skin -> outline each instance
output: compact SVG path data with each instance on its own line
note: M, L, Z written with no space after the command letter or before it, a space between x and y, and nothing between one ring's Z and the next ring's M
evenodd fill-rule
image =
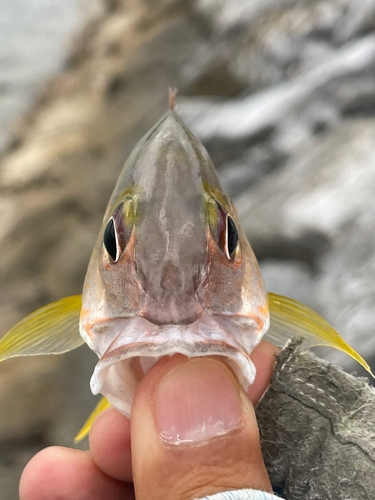
M107 410L97 418L90 432L90 451L86 452L60 447L50 447L40 452L32 458L22 474L20 485L20 500L27 500L90 500L134 499L134 487L137 500L187 500L230 489L251 488L272 491L261 454L258 430L253 407L267 388L273 369L276 346L262 341L252 354L252 359L257 368L257 378L246 395L236 380L241 399L242 411L242 423L241 427L222 436L214 437L199 445L167 446L155 429L152 399L163 377L181 364L192 362L182 355L162 358L146 375L139 386L133 405L131 422L115 409ZM222 362L214 360L216 364L222 363L227 371L231 370ZM194 359L195 366L200 365L201 360Z

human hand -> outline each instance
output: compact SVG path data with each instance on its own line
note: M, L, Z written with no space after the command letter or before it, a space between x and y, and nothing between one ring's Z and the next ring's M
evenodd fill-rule
M101 500L134 499L134 490L137 500L188 500L219 492L243 488L251 488L272 491L261 453L258 430L253 407L268 386L273 368L276 346L262 341L251 355L257 370L256 380L246 395L232 372L222 360L207 358L188 359L181 355L161 358L146 375L137 390L133 404L131 421L114 409L109 409L98 417L90 431L90 451L82 451L59 447L49 447L33 457L26 467L21 478L20 500Z

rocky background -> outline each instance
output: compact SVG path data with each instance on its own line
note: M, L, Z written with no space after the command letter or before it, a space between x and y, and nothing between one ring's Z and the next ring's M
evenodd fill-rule
M66 53L60 38L58 56L43 57L45 46L60 34L53 28L40 51L30 51L37 65L53 60L48 69L57 71L21 116L13 116L25 98L23 60L1 89L3 99L14 98L14 107L0 107L0 123L7 123L0 172L0 335L29 312L46 303L81 291L85 270L112 187L131 148L166 110L168 86L179 88L178 111L207 146L227 191L232 196L242 223L260 263L269 290L299 299L322 313L375 368L375 342L373 331L375 304L375 0L101 0L97 0L94 15L68 15L70 30L79 17L82 28ZM65 356L11 360L0 365L0 500L18 499L17 484L22 467L34 452L49 444L73 445L71 440L95 403L88 384L96 357L84 346ZM28 45L28 40L14 36L0 63L12 60L14 44ZM330 351L331 359L348 369L361 372L348 358ZM40 3L55 26L64 24L57 10L48 10L51 2ZM41 19L31 11L22 11L25 20ZM35 94L36 76L30 86ZM75 9L79 2L68 2Z

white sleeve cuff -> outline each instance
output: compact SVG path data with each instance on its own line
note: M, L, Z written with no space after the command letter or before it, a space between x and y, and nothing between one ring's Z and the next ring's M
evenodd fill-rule
M198 500L280 500L280 497L273 495L275 494L265 492L260 490L246 489L242 489L240 490L236 490L217 493L212 495L206 496Z

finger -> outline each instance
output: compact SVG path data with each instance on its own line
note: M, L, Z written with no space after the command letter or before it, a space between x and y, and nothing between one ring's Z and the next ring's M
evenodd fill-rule
M131 454L130 437L130 420L113 408L99 415L91 428L89 438L92 457L97 466L101 468L106 474L119 480L132 482ZM274 354L280 350L272 344L262 341L254 350L251 357L257 369L257 373L255 381L250 387L247 394L254 406L266 389L269 383L275 360Z
M248 388L247 394L251 402L255 406L266 390L270 382L276 360L275 356L280 352L280 349L271 343L265 341L261 341L251 354L251 358L256 368L256 375L254 383Z
M118 481L105 475L93 462L89 453L60 447L51 447L43 450L33 457L24 470L20 482L20 500L134 500L134 491L132 485Z
M132 481L131 453L130 440L130 423L129 419L112 407L98 416L93 425L90 431L89 440L92 458L97 466L108 475L116 479L129 482Z
M253 488L271 491L271 487L262 458L258 430L253 407L232 372L223 362L216 359L198 358L188 359L179 354L169 358L163 358L154 366L141 382L134 400L132 410L131 429L133 476L137 500L187 500L201 497L221 491L243 488Z

